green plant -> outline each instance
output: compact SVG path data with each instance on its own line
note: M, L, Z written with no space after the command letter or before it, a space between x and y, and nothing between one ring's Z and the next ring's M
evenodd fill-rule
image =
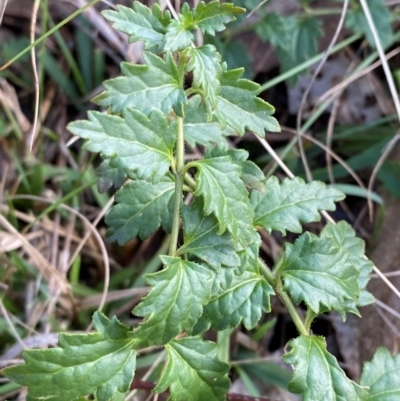
M195 47L192 30L199 29L204 33L213 34L245 10L231 4L214 1L207 4L200 2L193 11L184 3L178 20L173 20L168 12L163 13L156 4L151 10L137 1L132 8L121 7L104 15L116 28L129 34L131 41L143 40L148 51L144 53L145 66L122 63L123 76L104 82L105 91L94 99L95 103L108 108L107 113L90 112L88 121L78 121L69 125L69 130L86 141L85 148L102 156L103 162L98 172L103 190L113 185L117 188L116 202L106 219L109 240L123 244L136 236L145 239L161 227L171 235L169 254L161 257L164 269L146 277L152 289L132 313L145 319L137 328L129 327L98 312L92 317L97 332L89 334L60 334L60 348L24 351L25 364L4 369L2 374L18 383L29 387L29 401L42 399L68 401L94 394L99 401L112 400L117 394L127 392L134 377L137 353L149 346L164 347L169 357L154 392L163 392L169 388L172 401L224 400L229 389L228 363L217 358L217 344L202 339L202 334L210 328L220 331L243 324L248 330L254 328L263 313L270 313L270 296L277 295L286 306L300 335L289 343L290 349L283 359L295 368L289 390L303 395L303 400L391 400L400 393L400 385L397 370L400 366L400 356L392 357L386 349L380 347L371 362L366 365L359 385L348 379L334 357L327 351L324 338L312 334L310 330L313 321L318 315L330 311L359 314L357 307L371 303L374 297L365 290L373 265L364 256L364 245L347 223L327 224L320 236L302 231L302 224L319 220L321 211L335 209L334 202L344 199L342 193L319 182L306 183L299 178L279 182L276 177L266 178L244 150L229 149L226 135L244 135L247 130L263 137L265 130L279 131L279 125L273 117L274 108L258 97L259 85L241 78L243 70L228 70L215 48L210 45ZM284 256L272 270L259 258L260 238L257 228L302 234L293 244L286 243ZM190 145L203 145L206 149L202 159L185 162L185 141ZM307 309L304 320L293 304L303 303Z

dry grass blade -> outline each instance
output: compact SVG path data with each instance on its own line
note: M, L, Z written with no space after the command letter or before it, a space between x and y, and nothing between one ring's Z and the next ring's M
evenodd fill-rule
M306 103L309 94L314 83L321 71L328 58L331 53L334 46L342 29L345 19L349 3L349 0L345 0L343 6L340 19L335 32L331 41L325 53L323 58L315 70L309 83L303 95L297 116L296 126L297 130L297 136L299 147L301 157L308 181L312 181L312 175L305 153L302 140L302 132L301 128L302 118L302 113Z
M79 217L85 225L92 233L95 237L97 241L103 257L104 269L104 284L102 296L101 300L98 307L98 310L101 311L105 303L106 298L109 286L110 276L110 268L108 255L107 250L104 243L102 238L96 229L88 219L83 215L71 207L65 204L61 204L58 206ZM37 196L31 195L17 195L10 198L15 199L27 199L52 204L53 200Z
M4 13L8 0L0 0L0 26L3 18Z
M34 80L35 94L35 98L34 119L32 129L29 149L32 151L34 140L37 132L39 128L39 105L40 95L39 78L37 70L36 58L35 47L33 46L31 50L31 58ZM37 18L40 2L40 0L35 0L32 11L32 17L31 21L30 34L31 44L35 43L35 31Z
M383 319L386 324L399 339L400 337L400 332L390 319L386 315L382 310L384 308L382 308L375 306L375 308L380 317Z
M16 230L12 224L8 222L6 218L0 213L0 224L10 233L14 235L21 241L22 245L31 258L35 261L35 265L38 270L42 273L47 280L55 279L59 285L62 292L70 292L70 287L68 283L60 274L43 256L34 246L32 246L26 238Z
M388 62L378 35L378 33L375 24L371 15L369 7L366 0L360 0L361 5L363 9L367 22L372 33L382 65L385 75L393 100L399 120L400 120L400 102L398 93L394 82L393 75L390 69Z
M24 348L26 346L25 345L14 326L14 325L10 318L9 314L7 310L4 306L2 299L0 297L0 311L1 313L4 317L8 325L10 330L14 337L17 341L20 346Z
M0 231L0 253L4 253L13 251L23 247L24 244L20 237L12 233ZM43 231L37 231L24 235L24 236L27 241L31 241L35 239L43 236Z
M365 68L359 71L354 73L337 84L323 94L316 102L316 106L320 105L326 101L332 96L334 96L336 92L343 90L349 86L350 84L373 71L375 69L382 65L382 60L377 60L376 62ZM400 47L399 47L389 52L386 56L386 61L394 57L400 53Z

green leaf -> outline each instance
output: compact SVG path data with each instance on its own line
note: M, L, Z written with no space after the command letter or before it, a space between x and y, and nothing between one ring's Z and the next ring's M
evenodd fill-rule
M109 228L107 234L108 241L117 241L122 245L139 235L141 239L145 239L158 230L161 224L165 232L171 232L175 186L172 180L165 178L164 180L154 184L146 181L135 181L127 183L116 195L116 200L117 204L113 206L105 220Z
M93 102L101 106L110 107L113 113L118 113L127 107L132 107L148 115L154 110L159 110L166 115L173 109L177 115L183 116L183 105L186 101L186 96L180 79L178 70L171 53L166 53L165 60L149 52L143 52L143 58L147 65L135 65L125 62L121 63L121 70L124 75L104 82L105 91L93 99Z
M55 348L43 350L25 350L22 355L27 363L3 369L2 374L21 385L28 386L30 396L34 398L70 401L78 397L95 393L98 401L109 401L119 392L124 392L128 391L134 375L136 364L135 340L128 338L129 328L120 323L115 317L110 320L97 311L92 318L98 332L87 334L60 334L59 339L60 348Z
M247 330L253 329L257 324L262 315L262 312L268 313L271 309L270 302L270 296L275 294L273 289L263 277L258 272L258 267L254 265L253 269L248 267L242 274L239 269L223 269L217 273L213 287L213 294L208 304L206 305L198 326L194 329L196 333L206 330L211 326L214 330L219 331L228 328L236 328L242 321Z
M134 1L132 9L118 4L116 11L108 10L101 13L108 21L112 22L115 29L128 34L130 43L142 40L146 49L150 49L154 47L159 54L163 51L164 44L163 39L166 32L166 28L169 24L171 19L169 12L162 13L161 8L156 4L150 9L142 4L138 1Z
M253 162L248 160L244 160L246 161L241 162L242 170L242 175L241 177L244 182L248 188L254 189L263 193L267 192L266 191L265 185L263 181L265 180L265 176L261 169Z
M321 233L321 238L332 238L335 246L349 250L348 258L348 262L354 266L359 272L358 283L360 294L356 302L351 302L348 307L348 311L359 314L356 305L363 306L374 302L374 296L365 289L370 279L370 274L373 269L373 263L364 257L365 251L365 245L363 240L357 237L355 232L349 224L344 221L342 221L337 224L329 223L325 226Z
M201 199L197 198L191 207L184 205L182 213L183 221L184 243L178 251L178 255L189 253L199 258L215 269L219 269L223 265L229 267L236 267L240 265L240 259L235 250L231 236L226 232L221 235L217 235L219 228L218 222L213 215L205 216L203 210L203 203Z
M375 353L371 362L365 362L360 382L361 385L371 387L367 401L394 401L400 398L400 377L399 373L400 369L400 355L392 356L388 349L380 346Z
M163 256L161 258L166 267L164 270L146 276L148 284L153 286L150 292L133 311L135 315L147 317L134 333L135 337L149 345L164 345L184 330L189 330L197 321L203 311L203 305L209 301L212 282L212 271L196 263L183 260L177 257Z
M169 386L172 401L225 401L230 384L227 374L230 366L217 359L217 349L216 344L208 341L204 341L197 337L189 337L171 341L166 347L168 354L168 361L157 386L154 391L160 393L165 391Z
M204 103L199 95L195 95L190 98L185 109L184 128L184 133L185 139L193 148L198 144L208 146L213 143L217 143L226 142L225 137L230 134L228 129L223 130L219 122L208 121L208 114Z
M367 389L360 386L346 377L345 373L338 364L336 358L327 351L325 341L323 337L315 336L301 336L291 341L288 345L293 349L282 357L285 363L294 365L294 374L293 378L289 384L288 390L296 394L302 394L302 401L360 401L367 400Z
M98 189L99 193L103 193L113 188L117 190L121 187L127 177L127 172L123 169L112 167L110 164L110 159L105 159L99 166L96 170L96 174L99 178L98 183Z
M122 118L93 111L88 112L89 120L76 121L68 125L68 129L74 134L86 140L84 148L92 152L100 152L104 158L111 158L110 162L112 167L124 169L140 179L152 178L157 181L168 172L170 165L173 160L173 149L176 138L176 127L175 123L168 124L166 117L159 112L153 112L149 117L134 109L129 108L124 110Z
M234 240L239 242L244 245L249 244L252 227L252 213L249 206L248 195L246 188L243 182L240 178L241 170L228 156L194 161L190 164L198 169L197 176L198 188L195 193L196 196L202 195L204 199L204 209L207 215L213 213L216 217L219 223L219 229L218 234L223 234L227 229L231 234Z
M348 301L357 301L359 294L359 287L358 283L359 271L350 263L347 249L337 247L332 238L319 238L315 235L307 232L302 235L292 244L286 243L284 257L278 271L284 279L284 287L298 305L302 300L317 314L323 307L341 312L345 311Z
M255 29L256 32L260 37L263 41L268 41L276 48L289 49L291 41L290 23L287 23L288 19L276 12L271 12L266 14L264 18L256 24Z
M392 17L389 9L385 1L386 0L367 0L366 2L368 6L376 28L382 47L387 47L392 43L393 37L393 33L391 25ZM356 33L365 35L370 45L374 48L376 48L375 41L365 16L362 8L360 4L354 3L353 8L348 10L346 16L346 26L351 29Z
M167 51L174 52L178 50L182 50L187 48L191 46L193 42L193 35L190 31L186 30L184 26L181 21L173 20L167 28L167 32L164 38L165 44L165 50Z
M254 163L248 160L249 154L248 152L242 149L228 149L227 143L220 143L217 147L208 149L205 153L205 157L207 158L223 156L227 155L231 157L232 161L240 167L242 171L241 178L247 187L255 189L265 193L265 186L264 184L265 176L261 169Z
M281 69L283 73L297 66L316 55L318 50L317 45L317 41L320 36L322 36L321 21L316 18L305 15L299 15L301 16L285 17L285 23L289 32L289 46L282 48L281 47L277 48L277 55L281 62ZM294 75L288 79L289 86L293 86L296 82L298 75Z
M182 20L187 29L193 29L200 28L203 33L207 33L211 35L215 35L215 32L219 32L225 29L225 24L235 20L237 15L244 13L245 9L238 7L231 3L221 3L217 0L206 4L202 0L192 12L188 12L188 10L182 11Z
M206 35L204 39L208 43L214 45L217 49L217 50L221 55L221 59L225 61L229 70L240 68L244 68L243 78L250 79L253 74L251 63L252 61L247 52L248 48L242 41L236 38L230 41L226 40L222 40L220 36L214 36Z
M219 78L222 72L221 61L221 57L214 46L210 45L204 45L204 46L189 49L188 53L190 57L190 60L187 66L187 71L193 71L193 82L192 84L193 88L202 88L204 92L203 99L209 101L214 110L218 101L217 97L220 85Z
M320 211L325 210L335 210L335 203L345 198L344 195L339 191L333 188L328 188L324 183L316 181L305 183L304 180L298 177L291 179L287 178L280 183L276 177L272 176L266 182L266 194L252 191L250 200L255 214L254 223L256 226L260 226L270 231L277 230L286 236L286 230L296 233L302 233L302 224L313 222L320 221Z
M215 115L223 125L227 124L234 128L240 136L244 135L246 129L252 131L263 138L266 130L274 132L280 131L280 127L276 119L271 116L275 110L270 104L261 99L256 96L259 92L259 85L249 80L241 79L243 73L243 69L237 69L224 72L220 79L221 86L218 98L217 108L215 111Z

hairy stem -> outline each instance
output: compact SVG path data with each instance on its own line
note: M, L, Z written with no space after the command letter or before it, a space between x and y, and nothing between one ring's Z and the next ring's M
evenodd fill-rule
M307 330L310 331L311 325L313 321L317 316L310 308L309 308L308 307L305 319L304 324Z
M303 322L299 314L296 309L296 308L288 294L284 291L282 283L279 277L276 281L276 285L274 288L275 291L288 310L293 322L295 325L299 333L302 335L308 336L309 332Z
M184 178L184 179L190 188L194 191L197 189L197 184L196 182L189 173L185 173Z
M178 239L180 227L180 223L182 200L183 181L184 167L184 141L183 122L183 118L177 116L178 126L177 139L175 157L176 172L175 173L175 190L174 211L172 227L171 240L169 251L169 256L175 256L178 245Z
M305 335L309 335L309 326L305 324L300 316L297 311L296 308L288 294L284 291L282 283L279 277L277 279L273 273L270 269L264 262L261 258L258 258L259 267L261 272L270 285L273 287L276 293L287 308L292 319L296 327L300 334Z
M276 282L275 277L271 270L270 269L261 258L258 258L258 261L261 272L264 276L270 285L274 287L276 286Z

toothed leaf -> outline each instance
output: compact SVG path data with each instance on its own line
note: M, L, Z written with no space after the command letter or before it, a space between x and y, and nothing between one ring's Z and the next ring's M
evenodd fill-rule
M216 121L208 121L208 116L206 108L199 95L195 95L189 99L188 104L185 109L184 132L185 139L193 148L197 144L209 146L213 143L217 143L226 142L225 136L229 135L230 133L228 129L223 130L220 123Z
M296 233L302 233L302 224L318 221L320 220L320 212L324 210L335 211L335 203L343 199L344 195L339 191L333 188L328 188L324 183L315 181L306 184L299 176L293 179L287 178L280 183L276 177L272 176L266 182L266 194L254 191L251 194L251 204L253 208L255 217L254 222L255 226L260 226L270 231L277 230L286 236L286 230Z
M108 10L101 13L108 21L112 22L112 26L116 29L129 35L129 42L144 41L144 45L146 49L154 48L158 53L162 52L164 45L163 39L166 32L166 28L170 22L171 18L168 11L163 14L157 3L150 9L136 0L133 4L133 8L129 8L121 5L117 5L117 11Z
M217 97L220 85L219 78L222 72L221 61L221 57L213 45L205 45L204 46L189 49L190 60L187 66L187 70L193 72L193 82L192 84L193 88L202 88L204 92L203 98L209 101L212 107L215 108L218 100Z
M366 3L369 9L377 31L382 47L384 48L391 44L393 37L393 31L391 26L392 18L389 7L384 0L366 0ZM346 26L351 29L356 33L364 35L370 45L374 48L376 48L375 41L371 30L364 13L363 9L359 3L354 3L352 8L349 9L346 14Z
M380 346L375 353L371 361L364 364L364 366L360 382L361 386L368 386L370 389L367 401L395 401L400 398L400 355L392 356L388 349Z
M276 119L272 115L275 110L271 105L257 96L259 92L259 85L251 81L240 78L243 74L244 69L237 69L224 72L220 79L221 86L219 90L217 107L215 111L215 116L220 120L221 124L227 124L234 128L240 136L244 135L245 131L250 130L262 138L265 134L265 130L275 132L280 131L280 127Z
M217 349L216 344L208 341L204 341L197 337L189 337L171 341L166 347L168 355L168 361L157 386L154 391L160 393L165 391L169 386L171 394L171 400L178 401L225 401L230 384L227 374L230 366L217 359Z
M184 26L181 21L177 21L173 20L167 28L167 32L164 39L165 43L165 50L167 51L174 52L178 50L182 50L188 47L190 47L193 41L193 34L188 30Z
M213 213L217 219L219 224L219 229L218 234L223 234L227 229L231 234L233 239L245 245L249 242L252 229L252 214L249 206L247 190L242 180L240 179L241 171L240 167L233 163L229 157L218 157L191 162L198 169L197 173L198 187L195 193L196 196L202 195L204 200L204 210L207 215Z
M226 232L218 236L219 225L217 220L213 215L205 216L203 210L203 203L201 199L197 198L191 207L184 206L182 213L183 215L183 221L184 243L179 250L179 255L186 253L192 254L202 260L215 269L219 269L223 265L229 267L236 267L240 265L240 259L235 250L231 236Z
M93 99L96 104L107 107L110 107L112 112L117 113L121 112L125 107L132 107L148 115L154 110L158 110L167 115L173 109L178 116L183 116L183 105L186 101L186 96L180 81L178 69L170 52L166 54L165 60L149 52L143 54L145 65L136 65L125 62L121 63L122 76L105 81L104 84L105 91Z
M266 14L264 18L256 24L255 29L256 32L260 37L263 41L268 41L276 48L288 49L290 46L291 37L290 24L287 24L288 18L283 16L276 12L271 12Z
M238 7L231 3L220 3L218 0L207 3L201 1L194 10L190 11L187 8L182 11L182 21L188 29L200 28L203 32L211 35L215 35L215 32L219 32L225 29L225 24L226 24L235 20L237 15L244 13L245 9Z
M96 174L99 178L98 183L98 189L99 193L103 193L113 188L117 190L121 187L127 177L127 172L123 169L113 167L110 165L111 159L105 159L99 166L96 170Z
M111 167L129 170L140 179L152 178L157 181L166 174L173 159L173 149L176 137L176 125L171 123L169 126L167 120L160 112L153 112L149 117L134 109L129 108L124 110L122 118L93 111L88 113L89 120L76 121L68 125L67 129L74 134L86 140L84 148L92 152L99 153L106 158L110 158Z
M310 59L316 55L318 50L318 38L322 36L321 21L314 17L306 15L285 17L285 22L289 35L288 45L285 47L279 47L276 49L277 55L281 62L281 69L283 73L299 65L305 61ZM295 84L299 74L295 74L288 78L289 87Z
M286 242L284 259L278 270L284 279L284 287L290 294L297 304L304 301L315 313L319 313L320 309L325 307L329 310L335 310L339 312L345 311L348 301L357 301L359 294L359 287L358 282L359 272L355 266L349 262L349 253L347 249L336 246L332 238L319 238L315 235L305 232L292 244Z
M105 220L109 228L107 233L108 241L117 241L122 245L139 235L140 239L145 239L158 230L161 225L166 232L170 232L172 224L173 208L175 185L172 180L165 178L164 180L154 184L146 181L141 180L130 182L123 187L116 195L116 204L112 208Z
M23 386L28 386L29 395L35 399L52 399L62 401L69 401L81 396L95 393L98 401L110 401L118 392L123 393L128 391L134 375L136 364L135 340L128 337L129 328L120 323L115 317L110 320L97 311L92 318L97 332L88 334L59 334L59 348L55 348L43 350L27 350L23 351L24 364L11 367L2 370L3 375Z
M242 273L237 269L223 269L218 272L215 279L213 287L213 294L209 302L204 308L204 312L198 324L194 329L194 333L199 333L211 327L217 331L223 330L227 328L236 328L242 321L246 329L250 330L254 328L261 317L263 312L267 313L271 311L270 302L270 296L275 294L272 288L258 272L257 266L254 266L252 271L248 268Z
M241 174L241 178L247 187L255 189L265 193L265 183L264 185L265 175L256 164L248 160L249 154L248 152L242 149L228 149L227 143L221 142L217 147L208 149L205 153L206 158L218 157L227 155L231 157L232 161L240 167L242 171Z
M345 373L338 364L336 358L327 351L325 341L323 337L315 336L301 336L291 341L287 344L292 347L291 351L283 356L283 360L288 364L294 365L294 374L293 378L289 384L288 390L296 394L302 394L302 401L313 401L317 400L330 401L362 401L367 400L368 393L367 389L360 386L346 377Z
M342 221L336 224L328 223L321 233L321 238L332 238L335 246L349 250L348 258L348 262L352 264L359 272L358 283L360 294L356 302L349 302L347 310L357 314L359 314L356 306L364 306L370 303L374 302L374 297L365 289L370 278L370 274L373 269L373 263L364 257L365 251L365 245L363 240L357 237L355 232L349 224L344 221Z
M165 266L164 270L146 276L148 284L153 286L150 292L132 312L138 316L147 316L134 333L134 337L148 345L163 345L167 343L184 330L189 330L197 321L203 311L203 305L207 303L210 295L213 274L209 269L193 262L183 260L177 257L162 256L161 258Z

